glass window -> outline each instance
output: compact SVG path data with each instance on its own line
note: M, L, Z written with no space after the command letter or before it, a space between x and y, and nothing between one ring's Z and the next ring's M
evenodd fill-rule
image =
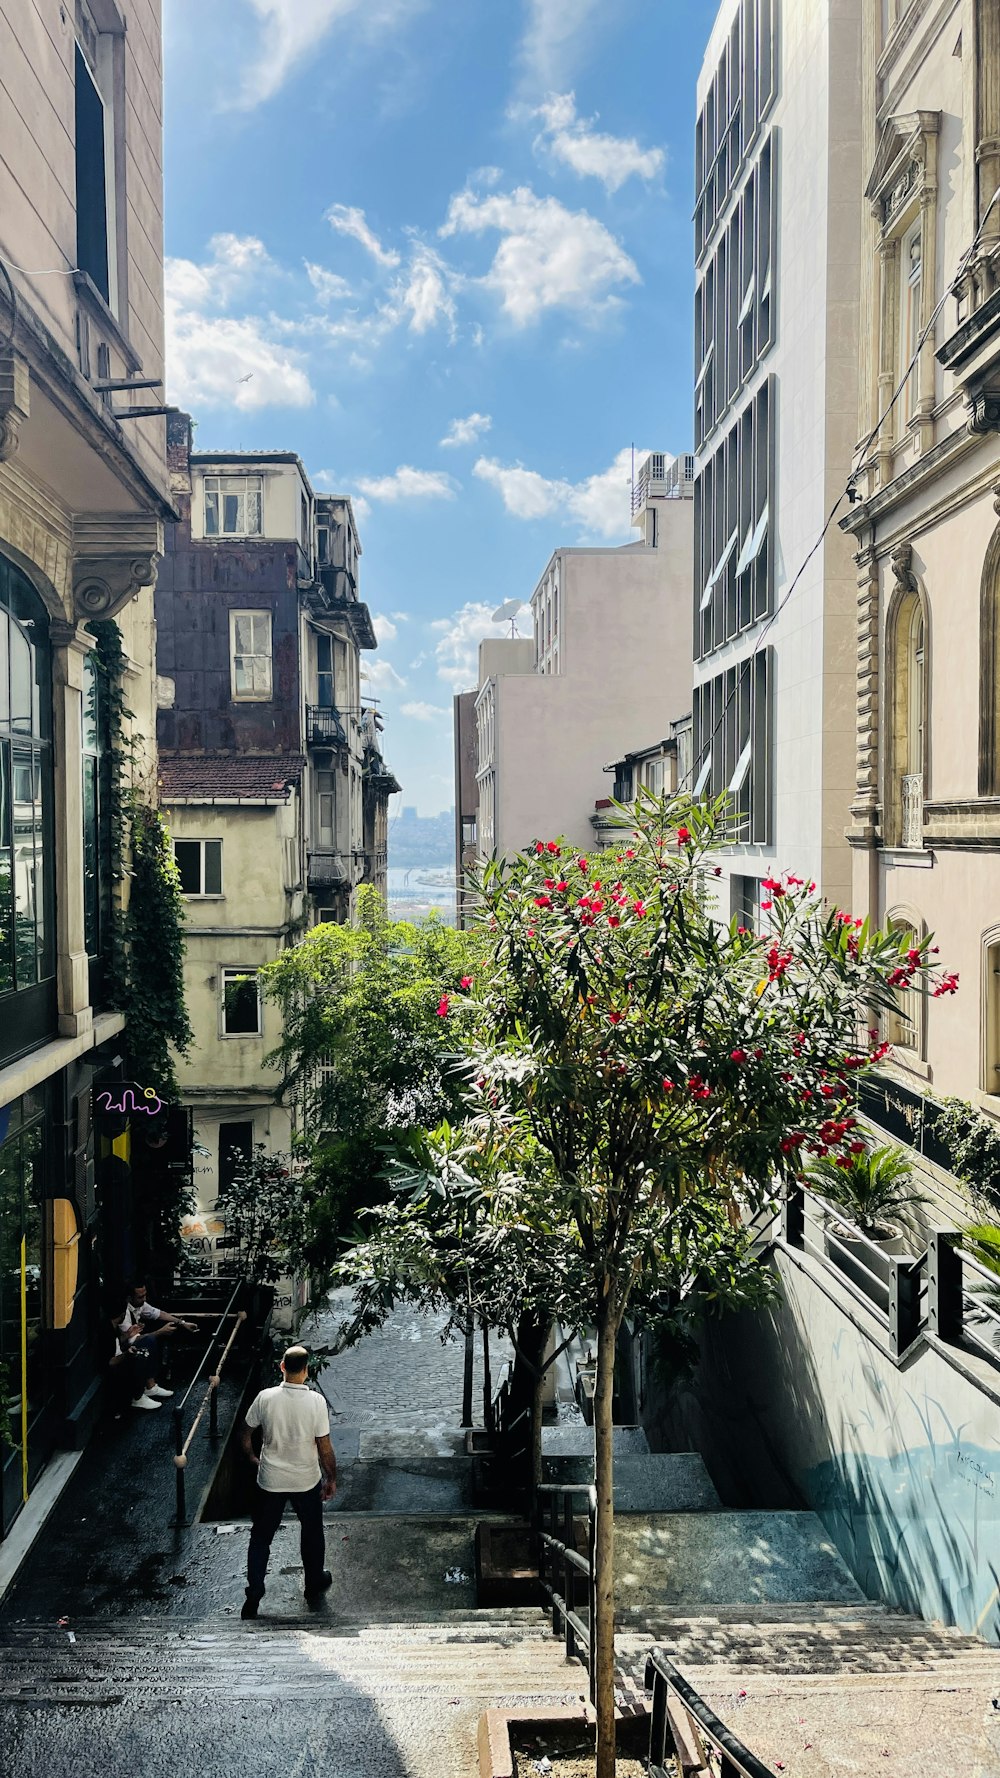
M108 170L106 157L105 101L78 43L75 52L75 152L77 243L77 266L87 273L105 301L110 303Z
M922 234L919 225L904 238L901 251L902 301L902 323L900 331L900 377L907 376L901 402L903 424L909 420L914 410L918 384L917 367L909 368L917 348L920 332L922 280Z
M222 841L217 839L186 839L174 841L174 854L179 873L181 890L185 896L198 897L222 896Z
M0 994L33 988L54 978L52 846L51 678L47 614L33 588L14 566L0 557L0 746ZM6 1042L0 1037L0 1055L13 1054L30 1042L30 1033L14 1022L5 1028Z
M262 534L262 498L263 484L262 477L206 475L204 479L204 533L206 537L219 536L258 536Z
M262 1030L260 993L256 970L228 967L221 970L222 994L222 1028L224 1036L260 1035Z
M24 1444L26 1434L29 1483L46 1452L33 1444L44 1402L42 1363L42 1262L41 1195L43 1136L42 1106L33 1094L6 1107L0 1115L4 1140L0 1149L0 1469L3 1481L3 1509L0 1519L7 1523L23 1502ZM22 1396L22 1366L27 1378L27 1396Z
M267 611L231 612L232 687L234 698L269 700L272 696L271 613Z
M334 679L334 664L332 642L330 635L317 634L316 641L317 681L317 699L320 708L331 709L335 707Z

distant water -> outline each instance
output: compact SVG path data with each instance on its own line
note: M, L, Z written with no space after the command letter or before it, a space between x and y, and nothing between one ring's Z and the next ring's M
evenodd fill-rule
M455 904L455 890L451 873L444 868L422 867L389 867L387 874L388 898L391 910L409 914L429 912L433 907L453 920Z

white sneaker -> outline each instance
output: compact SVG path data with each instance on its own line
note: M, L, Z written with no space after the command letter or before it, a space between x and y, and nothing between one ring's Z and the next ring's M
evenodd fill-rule
M148 1391L135 1399L132 1403L133 1408L145 1411L152 1410L158 1410L162 1404L157 1400L151 1399Z
M164 1399L171 1398L175 1392L158 1384L152 1387L148 1387L145 1392L146 1396L155 1399Z

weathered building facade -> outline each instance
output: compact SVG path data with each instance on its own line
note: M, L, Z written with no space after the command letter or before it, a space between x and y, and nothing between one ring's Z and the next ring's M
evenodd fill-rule
M141 737L153 738L152 587L169 507L160 402L163 356L160 0L1 0L0 15L0 1011L0 1537L27 1501L55 1447L82 1443L96 1412L104 1363L102 1286L119 1285L130 1247L127 1202L103 1203L96 1170L91 1085L119 1048L123 1019L111 1004L107 962L115 865L106 812L108 765L99 714L107 689L94 658L93 620L116 620L126 660L124 689ZM151 794L151 757L138 742L137 788Z
M279 1100L280 1075L263 1060L281 1038L277 1011L259 992L258 970L314 923L349 919L357 886L368 881L385 890L387 797L398 788L382 757L379 715L361 702L361 651L377 646L370 613L357 594L360 547L350 500L316 496L295 453L192 453L190 419L177 413L169 421L170 477L179 519L170 529L156 594L160 788L187 906L186 996L196 1041L179 1074L184 1101L195 1110L200 1205L189 1235L212 1255L224 1231L208 1227L217 1191L256 1144L281 1151L289 1147L293 1109Z
M957 1095L1000 1117L1000 522L1000 11L988 0L961 0L934 8L914 2L908 6L866 4L864 15L864 248L861 267L862 341L857 502L844 524L857 550L857 762L849 834L853 852L855 909L919 935L934 932L943 964L961 974L960 993L935 999L909 992L889 1025L896 1071L915 1091Z

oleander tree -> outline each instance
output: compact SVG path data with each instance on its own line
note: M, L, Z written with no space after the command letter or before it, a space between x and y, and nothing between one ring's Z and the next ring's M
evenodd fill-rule
M467 989L443 994L436 1010L467 1057L466 1115L483 1170L507 1185L491 1192L490 1223L536 1234L558 1279L557 1295L572 1321L596 1328L595 1466L597 1501L596 1560L597 1778L611 1778L615 1768L612 1395L617 1337L626 1311L699 1297L704 1305L753 1297L744 1223L812 1159L831 1158L846 1171L864 1151L853 1112L853 1078L885 1054L877 1018L911 984L936 995L956 991L957 977L939 972L929 938L916 944L822 905L813 885L788 874L765 879L760 931L718 917L711 892L715 859L733 835L726 798L711 804L644 797L623 819L622 845L592 857L573 853L557 840L539 840L511 861L491 860L475 885L485 950ZM543 1164L521 1165L530 1142Z

